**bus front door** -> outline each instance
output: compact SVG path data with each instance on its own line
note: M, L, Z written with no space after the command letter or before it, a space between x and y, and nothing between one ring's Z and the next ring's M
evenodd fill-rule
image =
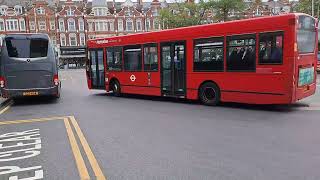
M90 50L90 70L92 86L93 89L105 89L104 79L104 72L103 49L99 49L97 50Z
M185 42L170 42L166 43L161 43L161 83L162 95L164 96L168 96L185 97L186 89L186 55Z

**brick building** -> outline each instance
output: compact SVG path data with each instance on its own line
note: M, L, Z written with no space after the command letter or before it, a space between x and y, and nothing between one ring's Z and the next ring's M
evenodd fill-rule
M56 22L55 14L54 10L50 8L48 2L44 0L40 0L34 2L31 7L26 13L27 31L27 32L34 33L47 33L55 46L57 43L56 39L57 35L56 28Z
M82 1L76 1L68 0L64 2L58 2L61 3L58 7L61 7L57 11L56 15L57 31L58 53L61 64L68 64L70 63L78 65L84 65L85 52L86 38L85 31L86 27L84 17L84 13L85 3Z
M159 19L159 13L162 8L167 8L171 5L164 0L153 0L149 3L142 0L135 2L128 0L121 2L101 0L94 0L90 1L84 0L1 0L0 9L0 34L28 32L35 33L47 33L56 47L60 60L60 64L84 64L86 40L90 39L99 38L126 34L161 30L161 25ZM247 9L243 12L230 12L229 16L234 19L274 15L291 12L295 2L287 0L280 0L276 1L272 0L265 1L257 0L244 0ZM214 18L214 12L208 11L202 23L211 23L216 22ZM193 0L187 0L188 2L193 3Z
M26 13L26 9L21 5L14 5L10 6L10 4L9 4L4 3L0 5L0 34L13 33L20 33L27 32L25 13Z

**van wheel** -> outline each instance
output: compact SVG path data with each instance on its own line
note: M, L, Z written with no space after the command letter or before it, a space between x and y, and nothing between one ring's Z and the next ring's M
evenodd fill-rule
M213 106L217 105L220 101L220 90L218 86L215 83L209 82L202 85L199 90L199 98L203 104L211 106Z
M120 83L116 80L114 81L113 82L111 88L112 92L113 90L113 95L117 97L119 97L121 94L121 90Z

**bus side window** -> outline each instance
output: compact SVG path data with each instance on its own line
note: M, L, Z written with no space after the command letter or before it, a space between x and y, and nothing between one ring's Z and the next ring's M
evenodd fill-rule
M194 40L194 55L193 70L196 71L224 71L224 37L213 37L215 38L198 39Z
M157 44L148 44L143 46L144 48L144 71L158 71L158 57Z
M142 52L141 45L129 45L124 47L124 70L127 71L141 71L142 67Z
M282 64L283 54L283 32L275 32L273 33L261 33L259 36L259 64Z
M250 72L255 70L256 59L255 50L256 45L255 34L251 34L253 35L245 35L229 36L227 39L227 70L230 71L239 71Z
M109 49L108 47L106 52L107 59L108 70L115 71L121 71L122 69L122 47L110 47Z

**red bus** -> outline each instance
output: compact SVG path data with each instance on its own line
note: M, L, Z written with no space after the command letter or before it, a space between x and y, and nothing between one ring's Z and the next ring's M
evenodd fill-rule
M103 89L118 96L122 93L158 96L166 96L191 99L195 100L200 99L205 105L215 105L220 102L234 102L256 104L290 104L314 94L316 89L317 43L317 27L316 20L309 15L297 13L270 17L265 17L213 24L203 25L151 32L91 40L87 44L88 56L86 74L89 89Z

